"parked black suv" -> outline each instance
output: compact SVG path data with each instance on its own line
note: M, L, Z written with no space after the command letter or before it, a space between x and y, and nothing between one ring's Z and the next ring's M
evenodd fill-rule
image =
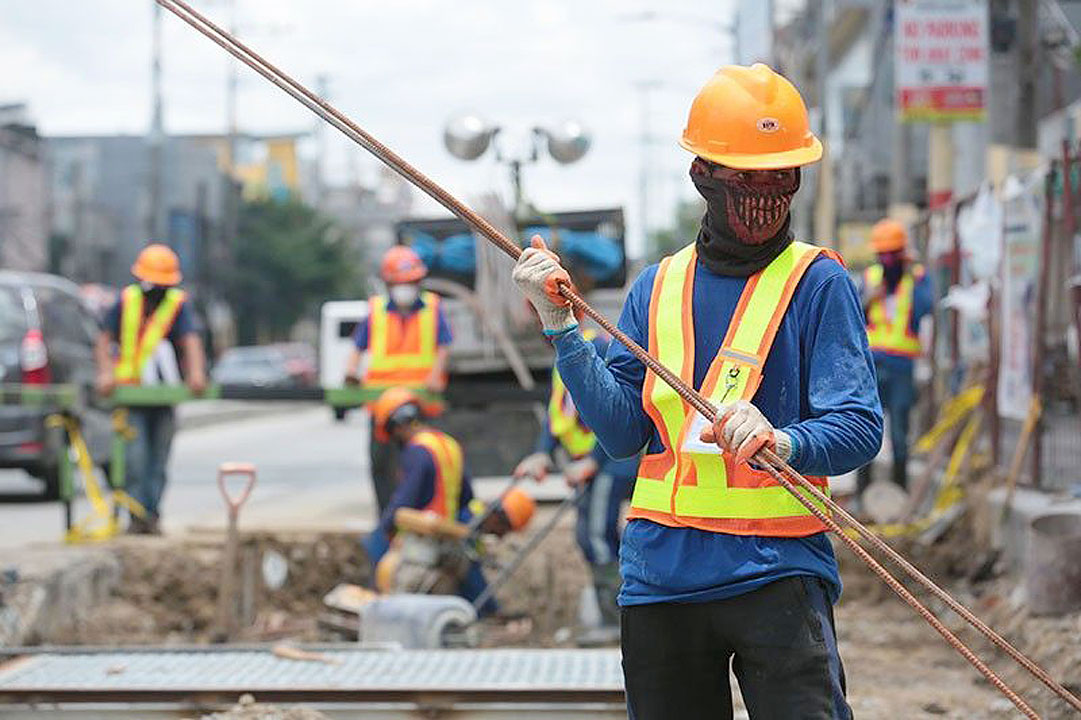
M107 461L110 444L110 411L97 397L95 390L96 369L93 350L98 328L97 322L80 300L77 286L64 278L45 274L8 271L0 271L0 381L6 384L71 384L78 387L84 436L95 464L102 465ZM44 426L48 410L14 405L0 405L0 468L19 468L42 480L46 497L57 498L59 487L55 451L63 437L60 430Z

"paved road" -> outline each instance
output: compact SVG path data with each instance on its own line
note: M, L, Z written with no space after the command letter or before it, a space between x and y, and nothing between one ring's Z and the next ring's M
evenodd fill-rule
M343 527L365 528L373 522L373 496L367 477L367 422L356 412L343 423L335 423L326 408L302 406L288 413L183 430L177 436L170 465L170 481L163 503L164 528L170 533L201 527L221 527L224 523L224 508L216 486L216 469L222 461L253 461L259 469L258 486L242 512L241 523L246 527L266 526ZM39 485L20 472L0 471L0 495L26 493L25 501L0 504L0 547L33 542L51 542L60 539L62 524L61 505L37 501L32 497ZM80 505L76 512L87 510Z

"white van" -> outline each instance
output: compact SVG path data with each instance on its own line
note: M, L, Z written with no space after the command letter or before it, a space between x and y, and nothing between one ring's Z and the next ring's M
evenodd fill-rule
M349 354L354 346L353 335L358 323L368 316L368 302L364 300L353 300L349 301L327 301L321 307L320 340L319 353L320 357L319 380L322 388L340 388L344 385L345 367Z

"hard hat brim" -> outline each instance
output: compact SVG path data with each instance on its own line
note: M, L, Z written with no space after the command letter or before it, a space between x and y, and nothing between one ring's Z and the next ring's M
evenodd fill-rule
M182 273L178 270L171 272L156 272L142 268L137 263L132 266L131 271L132 275L140 280L158 285L167 286L171 286L179 284L182 279Z
M695 155L723 166L741 170L764 170L779 169L803 166L819 161L823 153L823 145L816 136L809 146L775 153L755 154L735 154L713 153L696 146L682 138L679 141L679 145Z
M888 239L890 240L878 241L871 240L871 245L873 250L878 253L895 252L901 250L906 249L908 243L903 239Z
M384 276L384 282L391 284L401 284L418 282L426 277L428 270L424 267L419 267L412 270L402 273L389 276Z

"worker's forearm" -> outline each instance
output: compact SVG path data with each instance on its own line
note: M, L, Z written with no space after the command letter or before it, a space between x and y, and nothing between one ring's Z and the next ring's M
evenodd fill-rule
M592 343L585 340L578 331L572 331L557 338L555 344L557 351L557 364L561 378L568 389L585 424L592 429L600 442L612 457L623 458L635 455L648 441L652 433L652 424L641 408L640 390L621 383L597 352Z
M113 374L114 368L111 351L112 338L107 332L100 332L95 343L94 354L99 374Z
M204 348L201 339L197 333L190 333L185 336L184 343L184 358L187 374L189 378L204 378L206 365Z
M345 365L345 376L356 375L357 376L363 353L359 350L353 347L348 356Z
M444 376L447 374L449 361L449 350L446 346L437 348L436 358L434 366L434 371L437 375Z

